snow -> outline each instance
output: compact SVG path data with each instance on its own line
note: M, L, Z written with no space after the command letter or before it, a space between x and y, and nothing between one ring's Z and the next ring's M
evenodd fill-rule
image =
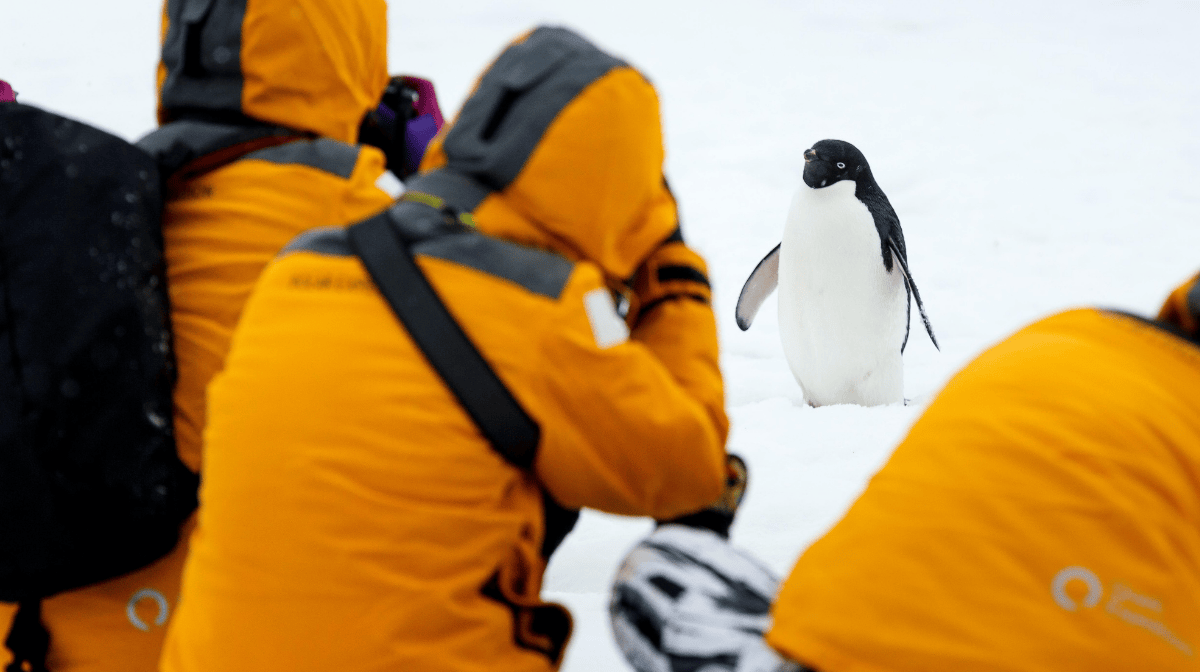
M567 24L646 71L660 91L668 152L667 173L681 204L687 238L709 261L720 328L732 431L728 448L749 460L752 483L732 538L783 574L805 547L836 521L943 383L981 350L1037 317L1078 305L1099 305L1149 313L1167 293L1200 265L1200 93L1194 76L1200 4L1192 0L1087 0L987 2L848 0L842 2L667 0L443 0L390 5L392 70L432 77L446 112L457 109L477 75L511 37L539 23ZM937 353L916 323L905 359L907 406L808 408L789 372L778 341L776 303L769 299L748 333L735 328L734 302L749 272L779 240L792 191L800 184L801 152L822 137L849 140L863 151L903 222L911 266L943 349ZM41 3L5 2L0 71L25 101L80 118L133 140L154 126L154 81L160 10L153 0ZM609 636L605 609L608 584L622 554L650 529L650 523L588 512L550 565L545 594L573 608L577 630L563 669L572 672L626 669Z

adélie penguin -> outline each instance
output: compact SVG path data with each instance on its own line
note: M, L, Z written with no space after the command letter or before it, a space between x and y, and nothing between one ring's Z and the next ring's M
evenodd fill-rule
M901 356L907 344L913 298L932 343L939 347L907 263L906 248L898 216L874 177L864 155L852 144L838 140L822 140L804 152L803 183L794 197L781 241L757 266L744 285L735 311L740 329L746 330L766 298L778 287L780 335L786 359L809 404L816 406L839 404L880 405L903 401L903 370Z

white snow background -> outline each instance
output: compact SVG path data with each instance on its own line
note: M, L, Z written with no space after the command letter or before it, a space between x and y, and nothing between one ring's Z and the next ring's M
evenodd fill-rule
M1200 113L1198 85L1200 4L1193 0L1010 0L999 2L844 0L839 2L668 0L442 0L422 3L392 1L390 8L390 70L432 78L447 115L456 112L477 75L513 36L539 23L564 24L647 72L661 95L667 148L667 173L681 204L685 235L710 263L733 429L728 447L750 462L751 485L732 538L784 574L804 548L835 522L943 383L980 351L1033 319L1077 305L1101 305L1150 314L1170 289L1200 267ZM761 257L779 241L791 194L800 183L803 150L823 137L849 140L864 152L902 221L913 271L943 349L936 352L915 321L905 364L908 406L808 408L788 370L779 345L774 301L769 301L748 333L737 330L732 314L739 288ZM152 128L160 4L154 0L31 2L4 0L0 13L0 76L17 88L22 101L87 121L133 140ZM572 608L577 626L564 671L627 670L609 635L606 605L609 582L623 553L650 529L650 523L588 512L550 565L544 593Z

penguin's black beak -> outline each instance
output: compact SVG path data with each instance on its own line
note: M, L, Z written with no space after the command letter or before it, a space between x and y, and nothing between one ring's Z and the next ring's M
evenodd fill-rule
M817 157L816 151L810 148L805 150L803 154L806 163L810 162L816 159Z

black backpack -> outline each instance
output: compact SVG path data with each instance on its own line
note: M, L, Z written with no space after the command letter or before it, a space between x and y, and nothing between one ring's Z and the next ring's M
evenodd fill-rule
M172 392L175 376L161 236L162 181L154 158L132 144L92 127L24 104L0 104L0 601L36 605L43 597L117 576L149 564L174 548L182 524L196 507L198 479L177 457L172 426Z

